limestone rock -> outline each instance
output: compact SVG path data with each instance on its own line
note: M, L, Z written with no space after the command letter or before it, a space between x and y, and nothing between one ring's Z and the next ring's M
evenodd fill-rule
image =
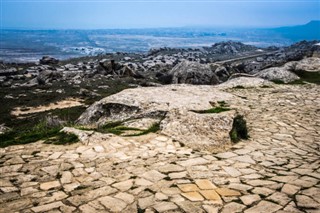
M270 68L263 70L256 74L257 77L260 77L268 80L275 81L281 81L285 83L288 83L300 79L297 75L289 71L284 67L273 67L271 68Z
M192 62L185 60L184 61L174 67L169 73L172 77L172 83L175 84L180 84L182 83L200 85L211 85L218 84L219 80L215 73L211 70L209 65L201 64L196 62Z

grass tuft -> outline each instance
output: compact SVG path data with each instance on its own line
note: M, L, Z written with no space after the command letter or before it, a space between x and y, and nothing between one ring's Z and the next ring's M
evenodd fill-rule
M202 114L215 113L219 113L231 110L230 108L224 107L218 106L220 107L217 107L205 110L194 111L194 112Z
M71 133L59 132L53 137L47 139L44 143L49 144L59 145L63 145L75 143L79 141L79 139L77 135Z

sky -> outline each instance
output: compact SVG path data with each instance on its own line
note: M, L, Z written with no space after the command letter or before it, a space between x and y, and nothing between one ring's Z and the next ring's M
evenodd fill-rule
M0 24L2 29L10 28L13 29L79 29L136 28L180 27L192 26L207 27L268 27L297 25L304 24L312 20L320 20L320 0L254 0L232 0L230 1L222 0L117 0L29 0L0 0L1 19Z

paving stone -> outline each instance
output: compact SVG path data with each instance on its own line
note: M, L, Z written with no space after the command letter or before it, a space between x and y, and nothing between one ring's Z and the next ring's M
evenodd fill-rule
M142 177L151 181L155 182L160 180L166 177L166 176L159 172L155 170L151 170L152 171L145 172L144 175L143 173L141 177Z
M177 209L178 207L178 206L171 202L162 202L160 203L159 203L153 206L153 208L157 210L157 212L164 212Z
M178 172L186 170L182 167L178 165L172 164L167 164L163 166L161 166L158 168L157 168L159 172L163 173Z
M241 197L240 198L243 204L247 206L249 206L256 202L261 200L260 196L256 194L251 194L249 195L245 195Z
M248 185L257 186L266 186L276 184L276 182L265 180L250 180L246 182Z
M231 176L233 177L237 177L241 175L241 172L240 172L236 169L232 167L222 167L225 171L226 172Z
M261 194L259 195L267 196L273 193L275 191L264 187L257 187L253 189L252 192L256 194Z
M302 211L298 210L298 209L295 203L293 201L289 203L283 210L286 212L298 213L302 213Z
M199 191L199 187L198 189L197 185L193 184L179 184L178 186L181 191L186 192Z
M151 182L145 179L139 178L135 180L135 184L141 186L148 186L153 185L153 182Z
M135 198L134 197L133 195L126 193L121 192L119 193L114 197L120 199L127 203L128 204L129 204L133 203Z
M155 201L154 200L154 196L152 195L153 196L144 197L146 198L141 198L138 200L138 204L141 209L146 209L148 207L153 205Z
M204 205L202 206L207 213L218 213L219 211L219 207L208 205Z
M306 189L301 192L304 195L308 195L306 196L312 197L312 199L316 200L319 204L320 202L320 187L311 187L313 188Z
M228 185L228 188L233 189L240 191L247 191L252 189L254 187L245 184L237 183L232 183Z
M218 188L214 190L216 191L216 192L222 196L240 196L241 194L240 192L233 190L225 188Z
M300 187L289 184L286 184L282 187L281 192L285 193L289 195L293 195L297 193L300 189Z
M198 187L203 190L208 190L217 188L212 182L206 179L198 179L200 180L196 180L195 182Z
M26 188L22 188L21 190L21 194L20 192L21 196L23 196L34 193L39 191L39 190L32 187L28 187Z
M291 199L284 193L278 192L276 192L271 195L272 196L267 197L267 199L279 204L283 206L287 205L290 201Z
M155 194L155 198L158 200L167 200L168 198L168 196L162 193L159 193L159 192Z
M202 201L205 199L197 192L188 192L184 193L182 193L180 194L191 201Z
M204 213L204 210L199 207L196 205L195 205L190 201L181 201L176 203L184 212L188 212L192 213L190 212Z
M221 213L227 213L234 212L234 213L238 212L242 212L243 209L247 207L246 206L238 203L232 202L227 204L226 204L221 211Z
M112 212L119 212L123 210L127 205L125 202L119 199L114 198L109 196L105 196L98 199L100 203Z
M130 189L133 185L133 180L127 180L125 181L113 184L112 186L122 191L126 191Z
M255 164L256 162L248 155L241 155L243 156L239 156L231 158L233 160L242 162L251 164Z
M320 204L316 202L316 201L309 197L304 195L296 195L295 198L296 198L297 206L305 208L320 208Z
M38 212L45 212L51 210L55 208L59 208L60 206L64 206L64 205L61 201L57 201L59 202L56 202L44 205L31 208L33 210L31 211Z
M52 182L41 183L40 185L40 189L45 190L54 189L52 188L60 187L60 185L59 181L50 181Z
M171 173L167 175L172 179L181 179L186 177L187 176L187 172L179 172L175 173Z
M70 171L66 171L62 173L62 176L60 180L62 184L67 184L72 182L73 175L72 174Z
M221 200L221 198L218 193L214 190L201 190L200 192L203 197L208 200Z
M182 161L176 162L179 164L185 167L188 167L198 165L208 164L209 162L209 161L203 158L199 157L200 158L195 158L184 161Z
M237 154L230 152L223 152L225 153L220 153L215 156L218 158L227 159L230 158L238 156L237 155Z
M277 211L281 209L282 207L282 206L266 201L261 201L256 205L244 211L246 213L272 213Z

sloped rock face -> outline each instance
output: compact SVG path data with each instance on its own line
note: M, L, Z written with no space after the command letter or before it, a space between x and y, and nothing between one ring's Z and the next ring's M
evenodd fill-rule
M183 142L186 145L195 149L204 150L209 150L213 147L219 146L223 146L229 143L230 140L229 133L232 129L233 119L235 116L236 112L233 110L218 114L216 113L201 114L184 110L175 109L169 112L166 117L161 123L162 128L161 132L166 135L168 135L175 140Z
M265 69L255 75L257 76L268 80L275 81L281 81L285 83L293 82L293 81L301 79L297 76L297 75L287 70L285 66L283 67L276 67Z
M209 65L199 64L201 63L187 61L185 60L179 64L174 67L169 73L172 77L172 83L175 84L180 84L182 83L200 85L214 85L219 83L219 79L216 74L212 71Z
M307 72L320 72L320 59L315 57L308 57L310 58L306 58L299 61L293 61L286 63L284 66L280 67L274 67L263 70L255 75L255 76L274 81L275 80L280 80L284 82L284 83L288 83L300 79L299 75L300 76Z
M228 81L216 86L218 88L224 89L238 87L236 86L247 87L254 87L269 86L273 84L273 83L267 80L261 78L253 77L243 77L243 76L241 77L233 78L229 80Z
M297 62L295 66L295 71L315 72L320 72L320 58L312 57L308 58L306 58L302 60Z
M120 121L127 123L134 121L136 126L139 126L139 121L147 118L151 118L160 123L161 132L187 145L198 149L230 143L229 133L232 127L233 119L237 111L233 110L220 113L211 113L201 114L194 111L207 110L217 106L220 101L228 102L238 98L228 93L223 92L212 86L171 85L168 86L128 89L121 92L103 99L89 107L78 119L78 123L84 125L102 125L109 122Z

